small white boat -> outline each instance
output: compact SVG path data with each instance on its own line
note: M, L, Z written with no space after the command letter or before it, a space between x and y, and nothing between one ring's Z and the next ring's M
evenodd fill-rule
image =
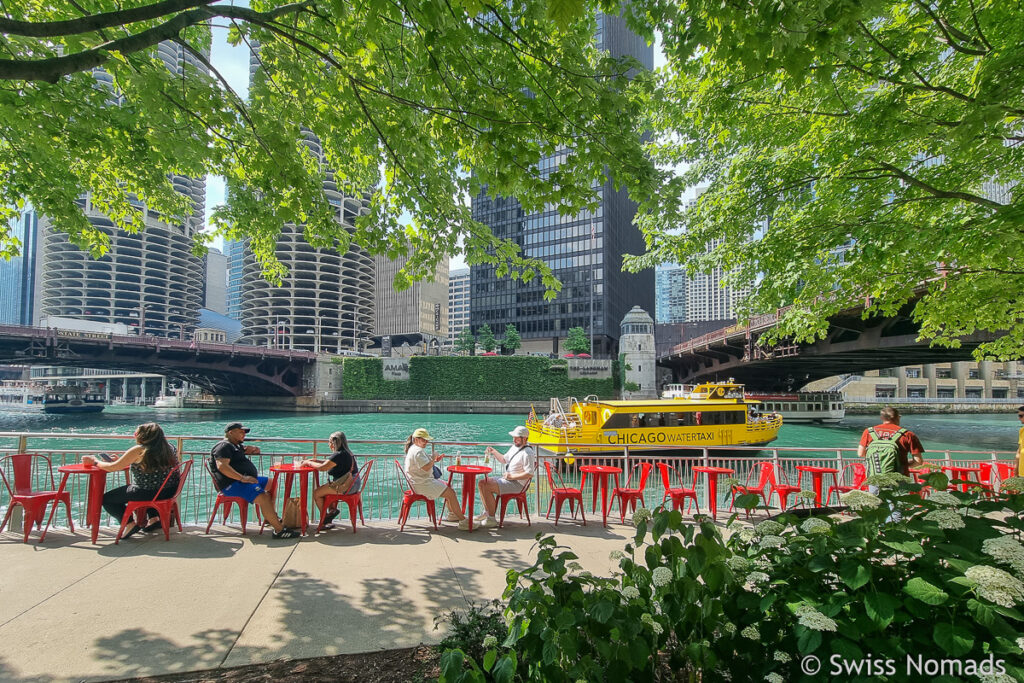
M782 414L785 423L838 423L845 417L845 408L843 396L841 392L789 392L769 393L747 392L745 397L761 401L765 411Z

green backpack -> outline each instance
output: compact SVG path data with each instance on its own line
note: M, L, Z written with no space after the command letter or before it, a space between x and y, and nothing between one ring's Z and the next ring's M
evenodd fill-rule
M901 427L888 438L883 438L878 435L872 426L868 431L872 439L866 448L865 454L868 475L881 474L901 471L901 460L899 456L899 449L897 442L907 430Z

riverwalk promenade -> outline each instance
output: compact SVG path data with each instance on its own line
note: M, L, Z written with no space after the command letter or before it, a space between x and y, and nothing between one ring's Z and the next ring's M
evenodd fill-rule
M244 538L236 527L214 527L209 536L196 526L173 532L169 542L160 533L113 543L115 529L103 528L98 545L91 545L85 530L52 529L43 543L22 544L20 532L0 535L0 643L0 681L94 681L229 667L272 661L397 648L438 642L444 633L434 628L435 616L502 596L508 569L528 567L535 557L535 534L550 533L577 553L585 570L607 576L617 567L609 552L622 549L634 530L630 525L560 522L558 526L536 517L531 528L513 514L502 530L478 529L469 534L445 523L439 532L428 531L429 521L413 518L402 533L393 521L370 522L353 534L346 522L327 532L295 541L274 540L251 529Z

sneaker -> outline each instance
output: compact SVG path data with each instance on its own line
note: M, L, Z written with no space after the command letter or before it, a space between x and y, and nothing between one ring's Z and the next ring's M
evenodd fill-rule
M465 531L469 529L469 518L464 518L458 521L458 528Z
M489 516L480 521L480 528L495 528L498 526L498 522L495 517Z
M453 523L458 522L464 518L460 517L453 512L449 512L444 521Z
M272 538L277 539L286 539L299 538L301 534L299 530L284 527L280 532L273 532Z
M474 518L476 522L484 522L490 516L485 512Z
M330 511L326 514L324 518L324 522L325 528L332 523L335 518L337 518L340 513L340 509L337 508Z

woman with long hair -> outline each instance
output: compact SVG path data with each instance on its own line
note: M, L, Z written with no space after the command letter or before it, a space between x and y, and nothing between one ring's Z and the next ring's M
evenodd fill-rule
M132 483L106 491L103 497L103 508L119 522L123 519L129 501L173 498L178 486L177 457L175 449L167 440L161 427L155 423L145 423L136 428L134 436L137 443L112 462L106 462L89 455L83 456L82 463L93 464L109 473L130 469ZM145 524L140 526L133 519L122 538L128 538L141 530L148 532L157 530L162 524L155 510L151 508L145 511L147 516ZM161 489L170 472L172 476Z
M330 482L316 488L313 494L314 502L326 524L330 524L338 515L339 511L336 504L327 512L324 508L324 502L327 494L353 494L360 491L363 484L360 480L358 467L354 454L349 446L344 432L336 431L330 435L328 443L333 455L323 461L311 459L303 461L300 465L314 468L320 471L326 471L331 478Z

